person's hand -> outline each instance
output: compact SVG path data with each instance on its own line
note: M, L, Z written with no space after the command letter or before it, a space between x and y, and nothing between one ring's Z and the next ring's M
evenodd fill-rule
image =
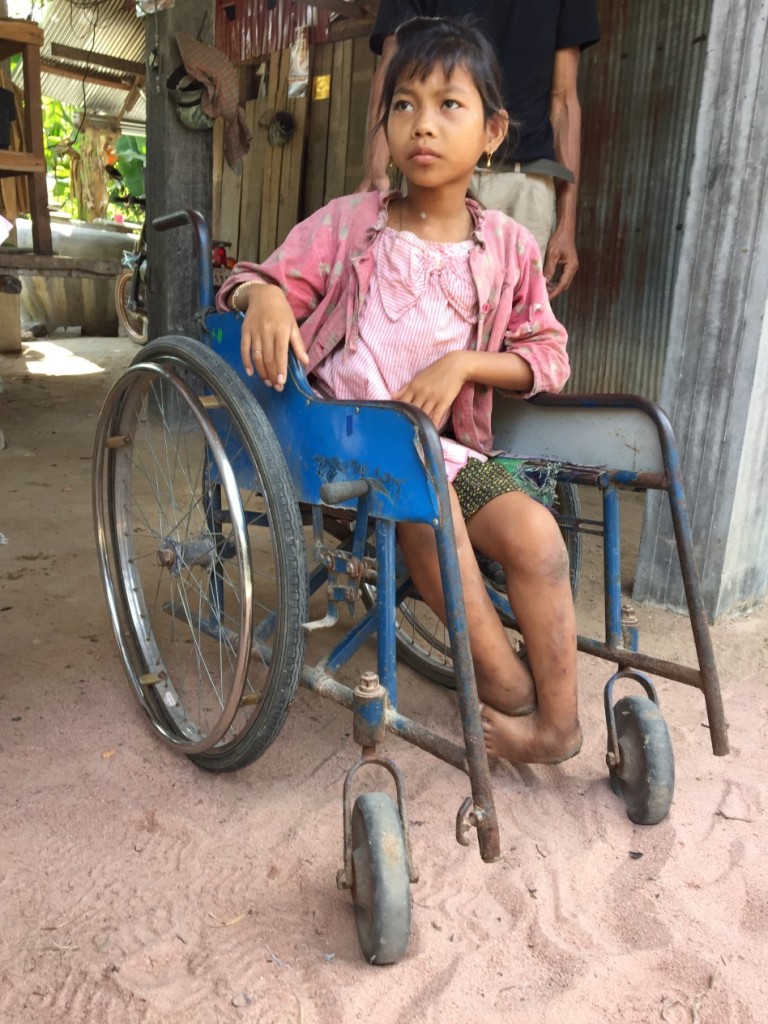
M248 304L245 312L241 335L241 358L247 375L252 376L255 370L266 385L282 392L287 376L288 348L292 348L298 360L307 366L309 360L297 323L286 297L280 288L273 285L259 284L247 290Z
M551 300L567 290L571 284L579 266L573 230L561 225L557 225L548 243L543 269L544 276L547 283L548 296ZM559 266L560 274L559 278L554 279Z
M436 428L441 426L462 386L466 383L466 352L454 352L442 357L419 373L407 384L391 397L396 400L417 406L429 416Z

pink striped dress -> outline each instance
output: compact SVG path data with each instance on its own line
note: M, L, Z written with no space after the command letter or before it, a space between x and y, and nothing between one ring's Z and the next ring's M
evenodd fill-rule
M408 231L399 232L387 227L380 234L375 255L375 267L370 289L359 319L359 339L356 343L339 346L314 369L319 391L337 399L388 400L424 368L450 352L470 348L476 332L478 300L468 260L475 242L443 243L425 241ZM469 458L487 461L485 456L444 436L441 440L449 480L453 480Z

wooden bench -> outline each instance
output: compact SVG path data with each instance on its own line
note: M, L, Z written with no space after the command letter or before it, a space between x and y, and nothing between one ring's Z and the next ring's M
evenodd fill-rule
M20 278L24 276L50 278L82 278L115 279L122 269L120 260L37 254L3 247L0 251L0 353L13 353L21 351L21 333L19 295L21 288Z

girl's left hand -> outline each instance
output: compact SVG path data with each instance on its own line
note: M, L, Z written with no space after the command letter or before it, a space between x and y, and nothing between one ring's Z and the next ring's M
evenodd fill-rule
M427 414L438 429L442 424L462 386L466 383L467 352L454 352L442 357L419 373L406 385L393 395L393 399L415 405Z

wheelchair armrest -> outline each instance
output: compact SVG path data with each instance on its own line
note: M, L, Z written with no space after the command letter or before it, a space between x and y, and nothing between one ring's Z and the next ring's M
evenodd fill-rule
M664 474L678 458L670 422L661 407L639 396L603 394L540 394L529 400L506 397L497 392L494 397L493 426L496 448L507 450L520 457L549 459L587 467L601 467L637 474Z
M323 504L324 485L369 481L369 507L371 516L398 521L427 522L434 526L441 522L449 505L447 482L439 437L430 419L420 410L401 402L367 401L340 401L321 398L310 388L304 367L290 351L286 385L281 393L265 386L258 376L247 377L240 356L240 318L231 312L206 316L206 326L213 348L233 367L265 411L285 455L298 500L312 504ZM340 503L342 507L355 507L354 498Z

